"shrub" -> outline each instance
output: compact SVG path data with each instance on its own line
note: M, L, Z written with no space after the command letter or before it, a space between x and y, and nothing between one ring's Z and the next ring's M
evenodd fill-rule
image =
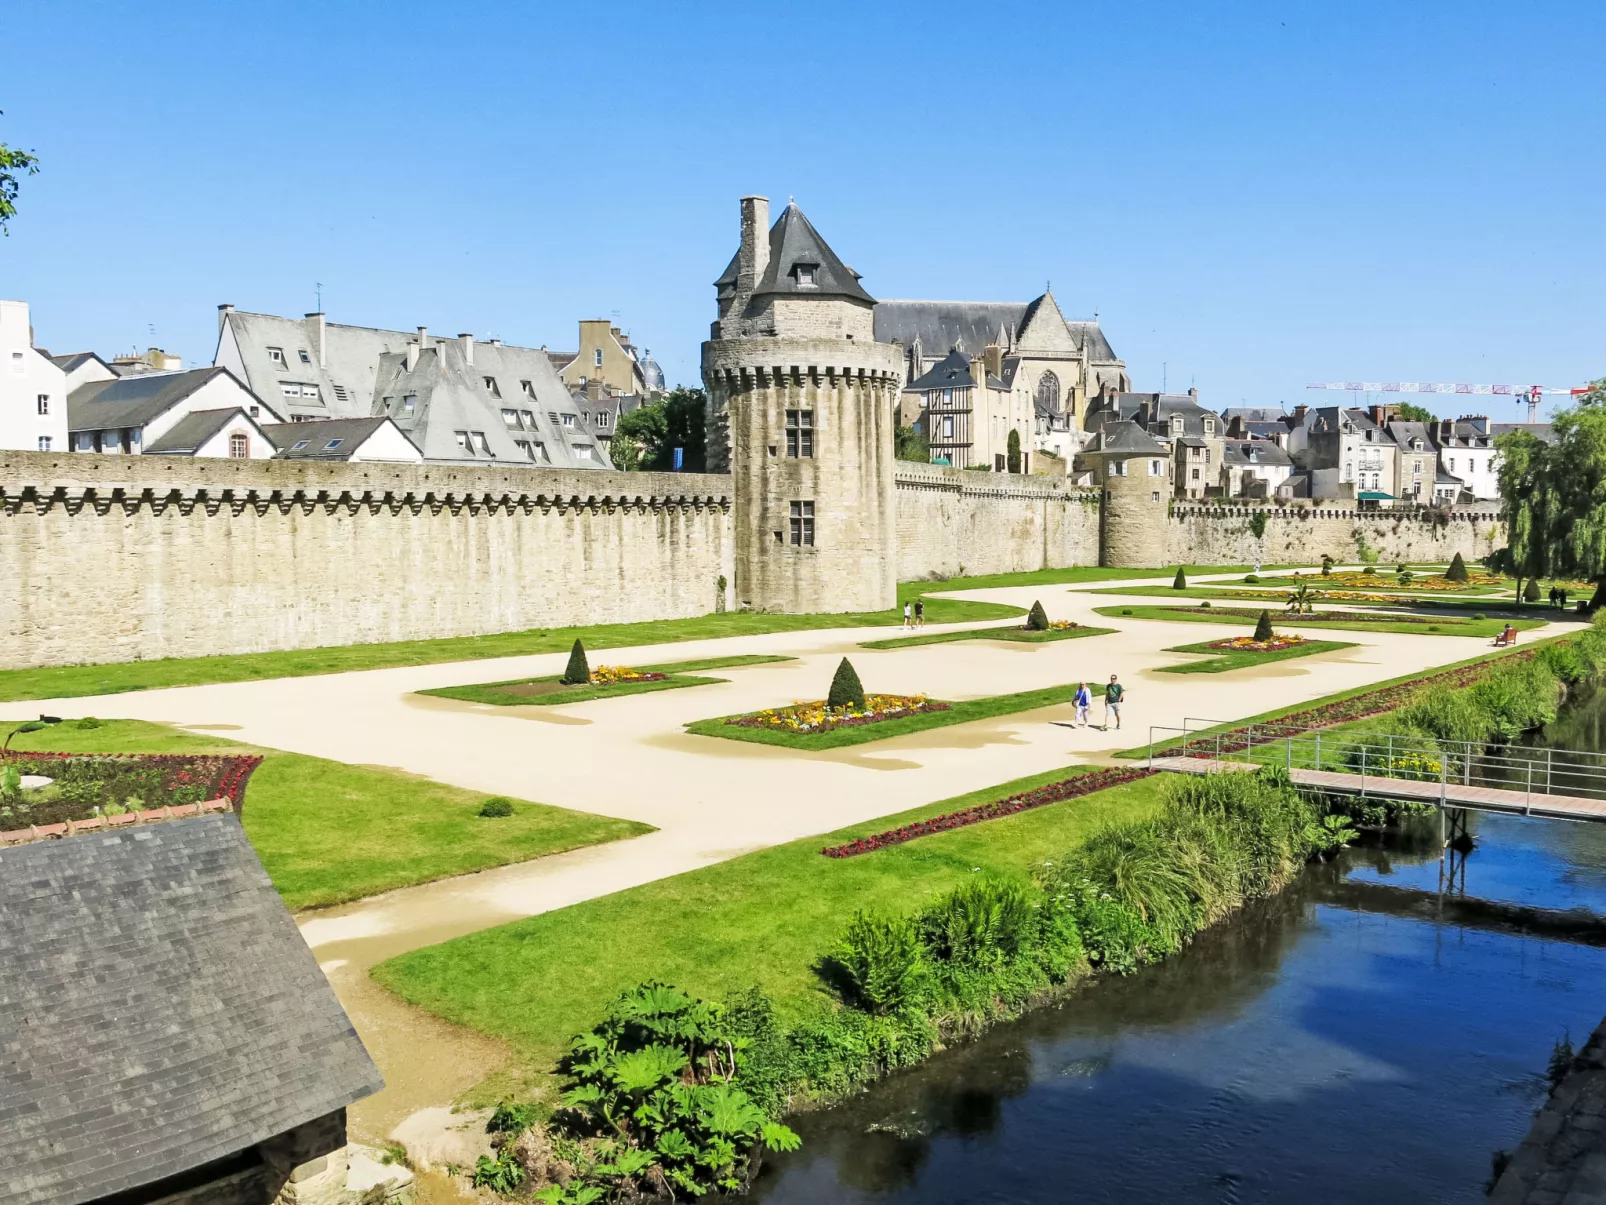
M1268 610L1263 609L1257 621L1253 638L1257 641L1270 641L1274 636L1271 618Z
M1251 533L1258 539L1264 536L1267 523L1267 517L1265 511L1257 511L1250 517L1249 526Z
M1029 611L1025 626L1030 631L1049 631L1049 621L1045 611L1040 601L1034 601Z
M503 818L513 816L514 809L512 801L504 797L492 797L487 799L477 813L480 817L489 818Z
M1523 601L1530 603L1538 602L1540 598L1540 592L1537 579L1530 577L1527 581L1522 594Z
M1258 584L1261 580L1259 576L1252 573L1243 577L1243 582L1246 584Z
M1457 551L1444 574L1445 580L1455 582L1467 582L1470 576L1461 552Z
M945 896L921 914L918 922L925 946L934 959L986 969L994 968L1031 945L1037 923L1030 895L1022 884L1002 880L975 879Z
M917 1004L924 994L928 972L919 929L907 918L882 916L861 910L857 913L827 961L835 971L845 997L860 1008L877 1016L895 1013Z
M1172 588L1178 590L1186 589L1187 585L1184 567L1179 566L1177 570L1172 584Z
M548 1112L543 1106L533 1103L518 1103L510 1104L504 1101L499 1103L486 1125L487 1133L504 1133L516 1135L528 1129Z
M1133 614L1132 609L1128 608L1123 608L1120 613L1125 616L1129 616Z
M1475 620L1485 620L1488 616L1482 612L1474 612L1471 617Z
M1321 572L1323 576L1331 576L1332 571L1335 563L1332 557L1324 554L1321 559Z
M1467 692L1487 717L1488 737L1492 739L1509 740L1552 721L1556 718L1560 693L1559 682L1550 667L1536 657L1532 660L1508 662L1495 669Z
M1203 600L1199 603L1199 607L1203 609L1209 609L1213 606L1210 600Z
M590 683L590 671L585 651L581 640L577 638L572 648L565 671L560 680L563 685L584 685Z
M98 729L104 726L102 721L94 717L83 717L77 721L73 726L78 729L83 730L91 730Z
M837 668L830 687L827 699L827 708L840 709L851 707L861 710L866 706L865 693L855 669L845 656Z

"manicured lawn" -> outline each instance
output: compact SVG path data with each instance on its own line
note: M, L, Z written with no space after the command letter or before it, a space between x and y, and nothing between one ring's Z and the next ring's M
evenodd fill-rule
M488 796L385 768L352 765L194 734L143 721L113 720L94 730L80 730L71 723L15 738L12 748L77 752L259 752L265 759L249 781L242 816L243 825L276 888L290 908L332 905L397 888L649 832L650 826L515 799L511 817L491 819L475 815Z
M915 635L860 643L860 647L872 649L888 649L971 640L994 640L1033 644L1048 643L1111 633L1114 629L1087 626L1037 631L1016 627L1002 628L998 627Z
M1041 585L1057 585L1173 576L1177 566L1157 568L1120 568L1089 566L1042 570L1027 573L965 576L941 580L906 583L924 593L934 592ZM1184 566L1186 574L1248 573L1252 567L1243 565L1201 566ZM1262 567L1266 569L1290 569L1305 567L1289 564ZM928 620L933 622L931 611L933 599L926 602ZM900 605L903 600L900 587Z
M1535 616L1560 614L1545 604L1523 604L1495 597L1471 598L1419 595L1396 591L1376 591L1312 587L1312 602L1318 607L1353 607L1477 613L1514 612ZM1211 585L1191 586L1179 591L1159 584L1108 588L1091 592L1103 595L1181 599L1198 599L1263 602L1265 606L1280 609L1286 604L1288 592L1284 590L1257 589L1253 586ZM1356 595L1375 595L1375 598L1357 598Z
M190 685L268 679L567 651L578 637L591 650L765 633L862 626L894 627L902 623L902 606L940 583L906 583L898 586L898 607L882 612L798 615L751 612L726 612L687 619L542 629L480 636L332 647L268 653L0 671L0 701L76 697ZM927 598L924 610L930 623L949 623L1003 619L1025 614L1022 609L1004 604Z
M727 720L734 717L719 717L687 724L687 731L695 734L785 747L805 751L820 751L872 742L921 731L1052 706L1069 701L1079 687L1075 683L954 703L945 710L929 712L818 733L802 733L729 724Z
M1031 789L1079 771L1066 769L1026 778L827 834L801 840L402 955L373 969L375 979L401 996L448 1019L507 1040L515 1048L515 1064L478 1092L494 1103L496 1092L527 1094L541 1088L552 1063L573 1034L593 1024L610 998L645 979L658 978L705 998L722 998L756 985L771 993L785 1019L832 1000L811 970L859 908L909 913L979 872L1025 877L1034 865L1055 860L1106 825L1146 815L1156 807L1164 775L847 859L823 858L821 848Z
M1161 668L1159 672L1184 674L1201 673L1218 673L1340 649L1356 647L1353 643L1330 641L1311 640L1286 648L1272 651L1242 650L1224 650L1210 647L1210 641L1173 647L1164 651L1185 653L1208 654L1210 659Z
M630 694L646 693L721 682L727 679L696 676L692 671L795 660L785 656L748 655L637 667L648 672L664 673L670 676L658 680L570 686L561 683L561 675L423 690L415 693L499 706L542 706L575 703Z
M1337 618L1328 613L1317 612L1298 616L1282 613L1277 620L1289 626L1429 635L1448 635L1492 638L1505 627L1506 619L1477 619L1452 615L1426 617L1410 620L1395 616L1381 616L1377 619ZM1167 607L1140 604L1129 607L1095 607L1095 613L1107 617L1172 621L1254 625L1261 613L1256 609ZM1511 622L1519 631L1545 626L1545 620L1520 619Z
M1315 589L1373 590L1391 592L1408 591L1481 595L1498 592L1503 588L1498 581L1488 580L1487 575L1476 575L1485 579L1480 582L1451 583L1439 573L1425 574L1413 569L1413 582L1409 585L1399 585L1396 572L1379 568L1376 573L1338 572L1325 576L1318 573L1313 575L1261 577L1261 585L1284 588L1305 584Z

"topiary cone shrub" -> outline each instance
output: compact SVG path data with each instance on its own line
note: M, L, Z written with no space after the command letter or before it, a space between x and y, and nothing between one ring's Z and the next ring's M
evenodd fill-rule
M1464 582L1469 581L1469 574L1462 555L1458 550L1454 556L1444 575L1447 581Z
M1187 584L1184 567L1179 566L1172 584L1172 589L1181 590L1186 588Z
M580 639L576 639L572 648L566 668L559 682L569 685L583 685L590 683L590 672L586 654Z
M1045 611L1039 601L1034 601L1027 617L1026 628L1032 631L1049 631L1049 621Z
M1263 642L1273 639L1274 635L1271 618L1268 610L1262 610L1256 625L1253 638L1257 641Z
M1538 602L1540 598L1540 593L1537 579L1530 577L1525 585L1523 593L1523 601L1530 603Z
M838 666L832 681L827 700L827 706L832 709L851 707L862 710L865 706L865 694L858 675L848 659L844 657Z

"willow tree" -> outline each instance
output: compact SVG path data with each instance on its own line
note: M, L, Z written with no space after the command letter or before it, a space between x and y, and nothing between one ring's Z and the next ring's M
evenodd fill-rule
M1606 603L1606 379L1600 380L1553 420L1554 441L1545 443L1526 431L1516 431L1496 438L1500 458L1498 481L1509 543L1492 559L1495 567L1518 578L1519 595L1525 579L1562 576L1588 579L1597 583L1591 609Z

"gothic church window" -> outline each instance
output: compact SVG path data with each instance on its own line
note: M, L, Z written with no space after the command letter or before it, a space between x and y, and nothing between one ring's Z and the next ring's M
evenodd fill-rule
M1036 400L1038 405L1051 413L1060 413L1060 382L1056 374L1051 371L1045 371L1039 379L1036 392Z

